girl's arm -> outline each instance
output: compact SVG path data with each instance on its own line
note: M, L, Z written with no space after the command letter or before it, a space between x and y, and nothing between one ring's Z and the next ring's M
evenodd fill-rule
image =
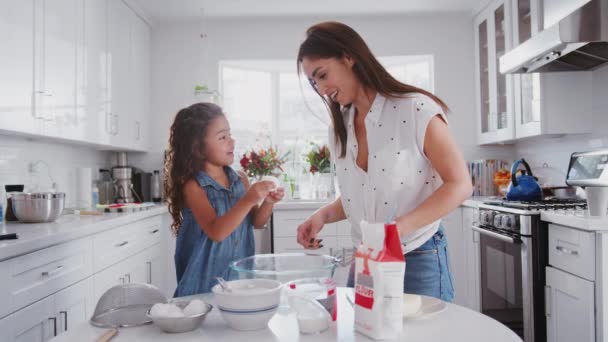
M446 124L438 115L431 119L427 127L424 142L424 152L441 177L444 183L430 196L414 210L396 219L401 236L405 236L443 217L459 206L472 192L472 186L463 156L452 137Z
M244 196L223 216L217 216L215 210L211 205L207 197L205 190L194 180L189 180L184 186L185 205L192 210L195 219L201 228L210 239L219 242L223 240L232 233L245 218L252 209L255 206L267 196L273 186L273 182L259 182L250 187Z
M275 192L270 194L264 201L261 205L256 205L252 208L253 222L253 226L258 229L262 229L269 219L272 213L274 203L278 202L283 198L284 192L283 188L278 188ZM239 171L239 174L244 185L247 190L250 188L250 185L246 175L243 172Z

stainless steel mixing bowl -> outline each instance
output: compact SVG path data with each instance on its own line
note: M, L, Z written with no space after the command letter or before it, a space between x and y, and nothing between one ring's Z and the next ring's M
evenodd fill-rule
M16 217L20 222L27 223L53 222L62 213L65 203L65 193L58 193L42 192L40 193L16 193L12 194L12 207Z

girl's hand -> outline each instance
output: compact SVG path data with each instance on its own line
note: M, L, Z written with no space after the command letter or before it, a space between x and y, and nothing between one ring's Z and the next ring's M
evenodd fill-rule
M321 243L323 239L317 239L316 237L323 227L325 222L324 221L321 213L317 212L310 217L297 227L297 235L298 243L307 249L317 249L323 247Z
M282 200L284 196L284 189L283 187L279 187L275 190L271 192L270 192L268 196L265 198L264 202L271 204L274 204Z
M252 206L256 205L264 200L275 186L273 182L269 181L262 181L252 184L244 196L244 199Z

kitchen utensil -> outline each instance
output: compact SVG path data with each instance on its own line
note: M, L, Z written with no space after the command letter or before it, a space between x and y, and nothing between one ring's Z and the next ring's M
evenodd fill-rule
M117 333L118 335L118 330L113 328L113 329L106 330L105 332L96 339L96 342L107 342L111 340Z
M227 282L221 277L216 277L217 280L221 287L222 287L223 291L227 292L231 292L231 290Z
M6 221L18 221L17 217L15 216L12 204L12 197L13 193L19 193L23 192L24 188L24 185L5 185L6 199L5 213L5 217Z
M156 303L167 303L167 299L157 287L148 284L134 283L128 283L115 286L107 290L101 297L98 302L93 315L89 322L96 327L108 327L113 328L138 326L151 323L152 321L147 315L148 310Z
M515 161L511 169L512 178L511 179L511 183L508 188L506 194L507 200L516 201L542 201L542 190L534 177L528 164L522 157L522 159ZM517 176L518 167L520 164L524 164L525 170L520 170L521 175Z
M0 240L5 240L18 239L18 235L15 233L11 233L7 234L1 234L0 236Z
M291 308L296 312L296 317L300 333L305 334L313 334L320 333L328 329L331 318L329 314L321 304L313 299L307 298L303 296L295 295L291 295L288 297Z
M45 192L41 193L14 193L12 196L12 206L16 217L23 223L33 223L50 222L55 221L62 212L64 208L65 200L65 193L56 193Z
M337 308L336 285L335 279L327 278L306 278L293 281L286 284L285 290L288 297L293 296L298 296L307 298L316 301L331 315L331 319L335 321L337 318Z
M284 253L280 254L260 254L238 260L230 264L231 279L241 279L260 278L273 279L285 282L305 278L333 278L336 267L339 265L339 259L333 256L298 253Z
M223 318L229 325L233 329L246 331L266 328L268 322L276 312L279 306L281 295L282 285L279 281L267 279L241 279L228 282L231 292L227 292L223 291L220 284L215 285L211 290L215 297L218 308Z
M161 317L151 316L148 310L147 315L153 322L157 326L163 331L169 333L181 333L191 331L199 327L213 307L212 305L205 303L206 307L204 311L195 315L182 317ZM175 301L174 303L183 310L189 303L188 301L178 302L180 301Z

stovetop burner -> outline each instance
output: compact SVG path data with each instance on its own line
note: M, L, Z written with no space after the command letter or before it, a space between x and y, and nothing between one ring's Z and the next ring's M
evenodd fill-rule
M538 202L512 201L504 199L498 199L496 200L489 200L482 202L485 204L525 210L548 210L569 209L573 209L577 208L582 209L587 209L587 202L583 199L549 199Z

